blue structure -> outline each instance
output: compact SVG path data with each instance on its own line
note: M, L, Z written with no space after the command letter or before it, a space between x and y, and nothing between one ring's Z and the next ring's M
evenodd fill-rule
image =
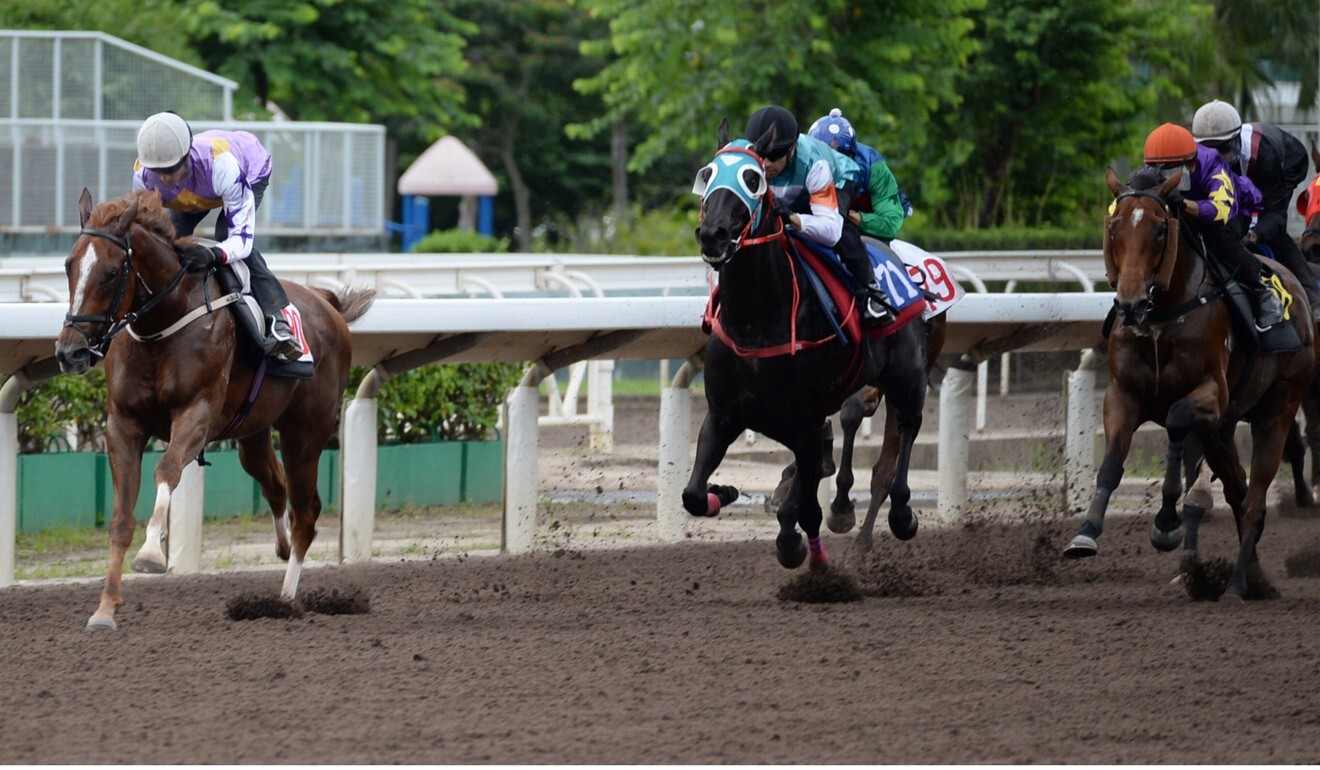
M458 196L478 199L477 222L459 221L458 229L473 228L483 235L493 235L494 195L498 193L498 184L491 173L470 149L455 137L445 136L429 147L400 177L397 190L402 197L402 223L387 222L387 230L401 234L403 252L407 252L427 234L429 225L429 196Z

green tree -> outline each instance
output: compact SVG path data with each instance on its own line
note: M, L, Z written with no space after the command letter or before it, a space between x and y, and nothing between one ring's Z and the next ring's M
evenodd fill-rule
M464 38L475 33L474 27L449 13L443 5L423 0L396 0L387 4L369 0L253 0L239 4L222 4L213 0L188 0L185 12L177 17L208 69L238 82L252 109L259 110L272 101L294 119L384 123L400 147L400 161L406 164L447 130L476 121L464 106L464 95L457 79L467 67L463 58Z
M499 159L499 166L515 211L514 232L517 251L531 251L534 231L546 218L574 218L590 203L609 197L609 145L585 138L569 139L563 125L573 117L600 113L600 99L580 94L572 88L575 79L595 74L601 64L578 54L581 41L603 33L603 25L593 21L566 0L506 0L494 14L486 0L452 0L453 13L472 22L477 32L468 39L467 56L470 66L461 78L473 110L482 116L481 127L466 133L467 143L482 157Z
M737 129L758 106L774 102L792 109L803 123L836 105L855 118L862 135L897 129L914 152L922 147L929 116L956 100L953 77L972 51L966 12L981 6L985 0L933 0L917 3L805 0L795 3L760 0L739 4L713 5L703 0L574 0L594 17L609 20L610 37L584 44L583 52L609 60L601 72L578 83L583 92L599 94L608 108L594 119L578 121L574 128L578 134L595 135L611 129L619 119L626 120L644 136L634 149L629 167L640 172L673 152L706 154L713 150L715 127L726 116Z

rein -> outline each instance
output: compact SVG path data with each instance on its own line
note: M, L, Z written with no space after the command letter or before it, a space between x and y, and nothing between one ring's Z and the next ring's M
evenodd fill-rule
M114 301L109 305L106 312L100 315L75 315L67 312L64 327L74 330L84 337L92 354L103 359L115 335L150 313L178 288L186 272L182 267L170 283L158 294L152 291L133 264L132 255L131 235L127 239L110 232L93 228L82 228L79 234L106 239L123 251L125 256ZM131 310L117 320L113 315L125 296L130 271L151 297L135 311ZM102 336L93 335L83 327L83 323L107 324L108 328ZM158 335L147 335L151 339L158 339L168 336L182 327L176 324ZM129 329L130 335L141 341L145 340ZM190 321L200 314L195 313L187 317Z

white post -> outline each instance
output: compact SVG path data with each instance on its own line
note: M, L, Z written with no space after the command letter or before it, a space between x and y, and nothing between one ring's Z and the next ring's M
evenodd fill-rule
M202 532L204 513L204 472L195 460L185 465L181 473L179 484L172 493L170 503L167 564L169 574L195 574L201 570Z
M593 418L589 427L589 447L591 451L609 453L613 451L614 445L613 436L614 414L612 395L612 382L615 365L614 360L599 360L588 362L588 413Z
M1067 512L1082 512L1088 507L1095 483L1095 438L1099 417L1095 394L1097 375L1095 367L1098 358L1093 350L1089 349L1082 353L1079 368L1068 375L1065 441L1065 503Z
M1001 396L1007 396L1010 391L1010 359L1011 353L1006 352L1001 355L1001 362L1000 385L999 391Z
M969 465L969 404L974 374L968 365L960 361L947 369L940 392L940 410L938 444L938 492L937 513L943 520L959 518L966 508L968 500L966 479Z
M502 550L507 553L518 554L531 551L534 542L538 497L538 429L539 395L535 382L528 384L529 377L524 377L522 384L512 389L506 401L505 423L507 427L504 464L504 520Z
M364 397L361 385L357 396L347 404L341 423L341 462L342 496L340 539L340 563L368 562L372 556L377 484L377 401L374 397L376 388L370 388L371 397Z
M987 418L988 363L983 360L977 367L976 392L976 430L979 432L984 430Z
M691 451L691 390L685 385L662 388L659 419L659 447L657 521L660 538L665 542L674 543L681 542L686 535L688 514L683 506L682 493L693 462Z
M18 528L18 490L17 486L18 438L16 414L11 411L0 412L0 588L16 583L16 540Z

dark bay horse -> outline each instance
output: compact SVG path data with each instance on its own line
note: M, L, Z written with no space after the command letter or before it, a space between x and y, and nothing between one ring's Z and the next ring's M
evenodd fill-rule
M699 434L694 467L683 493L684 508L694 516L714 516L725 499L708 482L733 440L749 428L788 447L799 469L777 516L781 528L775 544L779 563L788 568L798 568L810 555L813 568L829 563L818 538L823 515L817 497L822 462L821 426L852 392L866 384L881 384L896 410L901 443L891 496L891 529L904 540L916 533L917 520L908 503L911 493L907 478L911 448L921 424L926 388L926 334L920 323L909 323L883 339L868 338L860 350L834 340L832 327L808 281L786 252L786 236L780 218L775 214L760 152L774 137L730 143L727 120L719 126L716 159L698 174L702 216L697 235L703 257L719 274L720 321L728 341L713 333L706 349L705 374L708 411Z
M107 444L114 491L113 515L109 528L110 564L98 607L87 628L116 629L116 609L122 605L121 578L125 554L133 540L143 452L151 438L170 442L155 471L155 504L144 542L132 566L139 572L164 572L166 561L162 544L168 532L170 498L185 465L197 458L208 443L221 437L237 439L241 466L257 480L276 520L277 554L288 562L281 595L295 598L303 562L322 506L316 487L319 457L336 428L341 397L347 386L352 344L347 324L368 311L375 291L344 289L337 294L285 282L285 289L302 314L306 339L316 361L313 379L265 378L252 404L248 403L261 358L238 341L234 315L208 306L223 294L208 273L184 273L174 242L174 230L156 192L138 192L94 206L86 188L78 201L82 230L65 264L70 290L70 310L55 346L62 371L82 374L103 354L108 391ZM279 429L282 464L275 454L271 429Z
M1290 319L1303 344L1297 352L1257 356L1233 336L1228 308L1204 261L1194 251L1167 199L1180 182L1180 173L1161 183L1143 171L1134 176L1130 187L1122 185L1111 168L1105 176L1116 202L1105 223L1104 256L1119 319L1108 337L1109 380L1104 399L1105 454L1097 476L1097 490L1080 531L1064 552L1071 558L1094 556L1110 495L1117 488L1134 431L1147 420L1165 427L1170 441L1161 507L1151 531L1152 545L1170 551L1183 539L1176 505L1182 490L1181 477L1184 441L1191 432L1199 436L1209 467L1222 481L1226 500L1233 511L1241 544L1225 595L1241 597L1247 592L1247 569L1256 559L1255 549L1264 529L1267 490L1280 465L1285 443L1304 392L1314 376L1318 353L1314 324L1307 301L1293 302ZM1244 474L1233 437L1239 420L1251 424L1253 445L1250 475ZM1196 558L1198 518L1188 517L1184 561ZM1293 297L1305 297L1299 282L1283 268L1274 268Z

